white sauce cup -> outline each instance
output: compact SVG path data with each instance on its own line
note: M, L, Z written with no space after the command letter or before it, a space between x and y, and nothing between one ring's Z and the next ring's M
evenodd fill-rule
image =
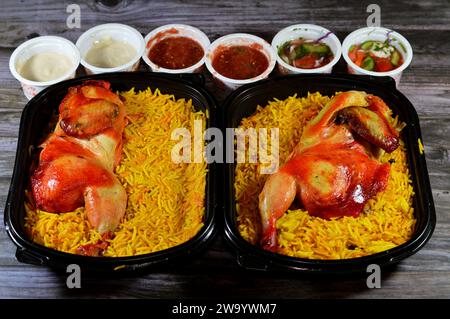
M245 84L253 83L260 80L267 78L274 68L276 63L276 55L273 49L269 43L263 39L254 35L243 33L236 33L234 34L230 34L219 38L210 45L207 51L205 64L207 68L212 75L216 83L223 89L233 90ZM259 50L265 55L269 63L267 68L264 72L257 76L249 79L232 79L224 76L217 72L212 65L216 49L219 47L228 46L245 46L254 45L257 44L260 48Z
M139 68L140 58L144 50L145 46L144 40L140 32L133 28L127 25L115 23L109 23L96 26L83 33L78 39L76 43L81 55L81 63L84 67L87 74L96 74L110 72L116 72L135 71ZM111 68L105 68L92 65L85 60L85 57L96 41L100 41L106 38L110 38L117 41L125 42L132 46L136 50L136 55L128 62L119 66Z
M181 24L169 24L157 28L153 30L145 36L144 40L145 42L145 49L142 57L144 61L150 68L154 72L161 72L173 74L186 73L192 73L201 72L205 59L207 49L210 44L209 38L199 29L189 25ZM202 48L204 52L204 56L195 64L189 67L180 69L170 69L161 67L151 61L148 56L151 48L159 41L170 37L186 37L196 41Z
M275 52L278 65L278 70L283 74L315 73L331 73L333 67L339 60L341 56L341 43L337 37L327 29L317 25L307 24L298 24L296 25L292 25L285 28L278 32L274 37L272 41L272 46ZM304 69L295 67L285 62L278 54L278 48L286 42L300 38L316 40L323 37L325 37L319 41L329 46L334 56L333 60L329 63L321 67L313 69Z
M80 62L80 54L76 46L70 41L61 37L55 36L41 36L32 39L25 42L15 49L10 58L9 63L10 72L21 84L25 96L30 99L49 86L64 80L74 78L75 74ZM56 53L64 55L71 61L72 65L70 69L60 77L50 81L42 82L34 81L27 79L20 75L17 69L17 64L23 64L30 58L35 55L42 53Z
M396 85L398 86L401 78L402 73L410 64L412 60L413 54L412 48L408 40L398 33L389 29L380 27L366 27L354 31L345 38L342 46L343 56L347 64L348 72L352 74L359 74L377 76L390 76L396 81ZM349 50L352 45L357 45L368 40L374 40L383 42L387 40L388 36L389 36L391 44L395 47L402 56L404 62L401 66L393 70L385 72L368 71L356 65L348 56Z

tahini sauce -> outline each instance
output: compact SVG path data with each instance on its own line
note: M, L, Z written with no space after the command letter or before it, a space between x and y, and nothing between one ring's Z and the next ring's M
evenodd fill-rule
M106 68L111 68L120 66L129 62L135 57L137 53L134 47L126 42L115 40L110 37L105 37L105 38L95 41L90 49L85 56L85 60L90 64L97 67Z

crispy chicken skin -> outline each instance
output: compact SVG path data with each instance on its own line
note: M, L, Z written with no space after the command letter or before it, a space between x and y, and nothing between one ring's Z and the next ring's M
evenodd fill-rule
M312 215L327 219L335 217L359 215L367 201L386 188L390 169L389 163L381 164L368 149L372 147L379 148L387 152L393 152L399 145L399 133L391 123L390 110L380 98L358 91L348 91L336 95L324 107L305 127L299 142L290 155L286 163L275 173L268 177L259 198L259 208L262 225L261 245L265 250L277 251L276 221L288 210L294 199L298 198L304 208Z
M84 205L87 217L91 226L107 237L118 225L125 212L127 201L127 195L122 185L114 174L115 167L119 164L123 145L122 137L125 124L125 111L124 104L117 95L110 91L110 83L103 81L88 81L79 86L71 87L59 107L59 118L55 129L41 145L42 150L39 156L39 163L31 177L31 188L36 207L51 213L62 213L72 211Z

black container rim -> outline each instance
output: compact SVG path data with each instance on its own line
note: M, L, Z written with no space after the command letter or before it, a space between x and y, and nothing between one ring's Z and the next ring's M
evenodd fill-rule
M122 272L147 268L151 266L160 264L193 254L200 251L210 244L217 232L215 224L217 204L215 197L215 189L217 169L215 164L208 164L205 204L205 210L209 207L209 211L201 229L189 240L176 246L150 253L132 256L120 257L92 257L73 254L60 251L35 243L28 239L23 237L12 221L12 214L11 203L14 183L18 177L17 169L20 161L19 151L23 145L23 127L27 121L28 111L36 101L52 91L78 84L87 80L110 80L114 78L141 77L148 79L164 79L189 88L201 95L207 102L206 109L209 114L209 126L215 125L215 109L217 109L217 103L215 99L204 86L206 80L202 74L180 74L174 75L143 71L141 72L117 72L83 76L60 82L45 89L28 102L24 108L21 117L17 149L13 173L4 212L4 222L7 233L17 247L16 257L21 261L28 263L51 266L59 269L62 265L77 264L85 267L91 271L102 270L113 270Z
M436 216L427 167L424 156L419 156L415 159L421 168L421 179L425 187L420 193L427 201L426 210L426 221L421 228L416 230L414 237L402 244L388 250L360 257L345 259L325 260L301 258L266 251L246 241L239 233L234 216L236 215L234 187L231 183L234 179L234 163L226 164L225 173L225 180L230 183L226 188L227 194L225 195L224 210L225 237L230 246L237 251L237 258L239 265L246 269L264 271L276 270L297 271L311 273L332 274L366 272L366 267L371 264L376 264L384 267L394 264L415 253L423 247L431 237L436 223ZM232 127L231 120L230 106L234 100L245 94L249 94L266 84L292 80L306 79L312 81L320 81L326 80L351 82L355 89L360 85L370 86L380 90L388 90L405 104L411 113L411 119L418 125L413 125L417 139L422 139L417 112L411 103L396 87L395 81L390 77L381 77L344 74L290 74L267 79L240 87L229 95L222 105L222 113L224 117L224 127ZM415 151L419 152L418 145L412 145Z

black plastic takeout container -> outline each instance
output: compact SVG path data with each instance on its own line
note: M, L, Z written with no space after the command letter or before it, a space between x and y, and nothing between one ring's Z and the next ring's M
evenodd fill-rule
M291 75L264 80L257 83L244 86L232 93L224 102L222 111L224 115L226 127L234 128L239 126L242 119L249 116L255 112L257 105L264 106L273 98L284 99L294 94L304 96L309 92L319 92L324 95L333 95L336 91L361 90L379 96L392 108L394 115L398 115L400 119L408 125L403 129L402 135L407 147L407 153L411 178L415 194L413 204L417 222L415 231L412 238L408 242L389 250L364 257L342 260L317 260L292 257L266 251L244 240L238 231L236 216L236 206L234 189L235 167L233 163L225 165L226 192L224 201L225 209L225 235L228 241L237 252L237 261L243 268L265 271L280 269L312 273L341 273L366 272L367 266L371 264L377 264L383 266L394 264L418 251L427 241L431 237L436 221L434 206L424 154L420 154L418 141L421 136L418 116L413 106L404 95L396 89L394 79L387 77L376 77L348 75L313 74L309 75Z
M180 245L164 250L148 254L126 257L95 257L81 256L57 251L32 242L26 235L24 228L25 208L24 210L25 193L29 180L30 166L36 153L29 150L35 149L41 139L54 128L48 126L57 114L58 106L70 87L78 85L87 80L105 80L110 82L113 91L124 91L133 88L137 90L144 90L151 86L152 90L158 88L163 93L172 94L177 98L184 98L191 99L196 110L206 111L210 114L205 127L215 126L214 111L216 107L214 99L203 87L205 82L203 75L193 74L176 75L172 76L146 72L122 72L88 76L62 82L52 86L43 91L31 100L24 108L21 119L15 164L11 183L4 214L4 220L7 232L17 247L16 256L19 261L32 264L45 265L58 268L65 268L70 264L78 264L84 269L91 271L106 271L129 272L156 266L182 258L190 256L206 247L215 233L215 225L216 193L214 189L216 182L216 169L214 164L208 164L206 189L204 226L192 239Z

